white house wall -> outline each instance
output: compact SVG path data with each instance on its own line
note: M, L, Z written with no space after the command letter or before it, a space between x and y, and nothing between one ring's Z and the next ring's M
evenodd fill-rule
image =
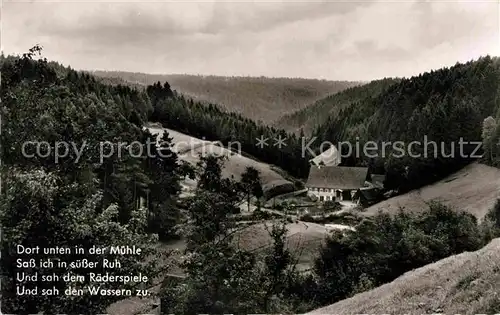
M319 191L315 189L308 188L308 195L312 195L320 199L320 197L324 197L324 201L331 200L335 200L335 198L337 190L335 189L328 189L328 191Z

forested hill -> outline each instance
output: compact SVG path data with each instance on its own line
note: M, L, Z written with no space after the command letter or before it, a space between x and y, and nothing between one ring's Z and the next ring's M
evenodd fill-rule
M386 91L388 87L400 81L399 79L385 78L381 80L376 80L366 84L349 88L326 97L304 108L289 114L284 115L273 124L277 127L282 128L288 131L295 132L303 131L305 135L309 135L320 125L326 122L329 116L333 116L339 113L341 109L352 106L356 106L356 104L360 103L363 99L377 96Z
M218 104L227 111L241 113L244 117L269 123L279 118L285 113L289 113L305 107L310 104L328 95L361 84L357 82L335 81L295 78L240 77L209 76L193 75L182 75L178 74L162 75L115 71L92 71L94 75L105 78L117 78L135 84L150 85L157 82L168 82L175 91L195 100Z
M476 151L476 144L465 145L462 153L459 144L461 138L466 142L482 141L483 120L489 116L499 116L500 104L500 59L487 56L477 60L422 74L402 81L387 88L385 92L365 98L347 105L337 113L328 117L327 121L318 127L313 136L318 137L317 142L326 141L337 143L344 141L355 143L358 138L361 145L370 140L378 143L378 154L381 155L382 142L391 144L387 149L383 158L357 160L357 163L369 163L376 172L387 171L387 187L406 190L420 187L441 178L472 160L468 157L478 156L482 151ZM406 153L403 157L396 157L395 143L401 140ZM425 149L425 136L428 142L433 141L437 142L437 149ZM413 140L421 143L412 147L413 157L408 156L408 146Z
M1 57L2 87L1 91L2 107L1 157L2 195L0 199L0 224L2 228L2 311L13 314L67 314L101 314L109 304L121 298L117 296L16 295L17 259L28 259L14 249L19 245L40 249L39 253L34 252L29 258L35 261L48 258L66 263L84 259L93 262L116 259L118 255L107 253L100 257L87 253L90 246L137 246L143 250L140 257L119 257L123 264L119 269L110 270L111 277L142 273L151 277L157 272L154 261L144 261L152 252L155 241L150 233L159 233L162 238L170 233L179 213L173 201L180 190L179 180L185 172L172 153L169 159L158 159L154 138L142 129L141 121L150 115L153 109L146 93L124 87L104 85L92 77L38 58L41 48L36 46L21 57ZM39 273L38 282L22 283L29 289L38 288L39 293L44 289L55 288L61 292L68 288L68 283L63 281L43 282L41 276L55 271L61 280L64 270L59 268L50 269L31 266L29 273ZM85 252L48 257L42 253L43 248L60 248L85 247ZM138 199L148 193L148 213L138 210ZM70 271L76 276L87 275L89 270L75 268ZM137 157L137 147L152 153L143 159ZM132 154L120 144L138 144ZM122 283L109 283L108 289L124 288ZM164 149L166 157L171 143L165 138ZM91 281L87 277L79 285L90 285ZM102 153L100 149L103 143L108 143Z
M294 134L289 134L285 130L267 126L256 122L237 113L228 113L215 104L207 104L194 101L171 90L168 83L157 83L147 87L147 93L150 97L151 102L154 109L148 120L155 122L160 122L164 126L195 137L213 141L219 141L224 145L233 147L234 144L239 144L241 151L263 162L278 166L293 176L300 178L306 178L309 170L308 159L312 157L307 153L302 157L302 140ZM280 137L284 140L283 145L279 146L275 143ZM260 142L261 138L265 142Z

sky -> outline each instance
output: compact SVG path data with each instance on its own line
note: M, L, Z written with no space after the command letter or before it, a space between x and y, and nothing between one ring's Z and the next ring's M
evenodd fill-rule
M386 77L409 77L427 71L468 61L484 55L500 56L499 1L362 1L172 1L25 1L3 0L1 15L1 49L6 54L23 53L36 44L42 45L44 57L81 70L116 70L164 74L178 73L187 74L316 78L320 79L364 81Z

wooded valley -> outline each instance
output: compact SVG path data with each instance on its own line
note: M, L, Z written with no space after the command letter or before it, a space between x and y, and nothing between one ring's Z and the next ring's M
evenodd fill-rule
M500 59L488 56L472 61L406 78L387 78L361 85L357 82L316 82L316 87L307 88L306 81L254 79L266 88L250 88L252 79L238 79L234 93L249 101L242 107L235 106L233 100L215 103L225 91L208 99L196 99L172 87L174 81L140 80L123 73L113 73L114 79L103 80L107 73L92 74L74 70L43 58L41 46L35 46L22 56L1 56L0 63L2 76L1 149L2 198L0 204L0 223L2 227L2 311L13 314L98 314L125 298L117 296L85 295L79 296L16 296L16 245L51 247L136 245L142 249L143 255L120 257L123 268L113 270L115 276L141 272L149 277L148 287L160 285L156 297L161 300L162 314L196 314L301 313L334 303L390 282L409 271L462 252L478 250L500 235L500 202L483 218L436 201L430 202L418 214L401 210L398 214L379 213L367 216L360 207L337 215L346 222L353 222L353 230L328 232L320 242L295 248L290 247L288 230L291 224L303 223L301 215L288 215L289 205L271 206L264 196L261 174L250 166L238 178L222 176L225 160L211 155L200 156L197 164L185 162L173 147L175 142L166 131L157 147L157 138L144 126L153 123L199 139L221 142L224 147L236 142L241 144L241 155L271 165L301 190L309 173L311 153L303 154L303 145L315 137L312 149L317 155L322 142L410 142L424 139L449 144L461 140L482 143L481 158L470 157L475 147L465 146L465 156L394 157L393 150L378 158L350 155L342 161L342 166L366 166L372 174L386 174L384 187L400 195L438 181L472 163L480 163L499 168L500 161ZM252 97L270 90L287 93L266 121L256 121L257 115L250 109ZM241 244L243 230L249 225L265 222L268 242L251 249ZM305 248L313 251L311 266L306 271L297 269L299 252ZM26 143L46 142L46 156L26 154ZM103 156L102 142L110 143L117 153L120 143L126 143L126 154ZM99 262L102 258L87 253L51 257L61 260L85 259ZM58 155L61 142L84 148L82 156L70 149L65 156ZM190 196L182 196L182 185L187 179L197 182ZM500 303L492 298L480 312L499 312ZM209 76L207 85L215 90L222 78ZM280 147L271 144L277 135L286 138L286 146ZM179 240L186 246L177 251L164 247ZM262 136L270 139L270 145L259 148L257 139ZM153 153L136 157L131 143L139 143L137 150ZM55 286L64 292L68 284L61 280ZM179 280L172 281L173 269L180 270ZM77 267L70 272L83 275L87 270ZM259 98L256 109L270 105ZM103 256L112 261L119 255L108 253ZM46 288L48 284L40 281L31 285ZM177 84L188 90L190 81ZM108 288L124 288L112 282ZM39 267L40 275L49 272Z

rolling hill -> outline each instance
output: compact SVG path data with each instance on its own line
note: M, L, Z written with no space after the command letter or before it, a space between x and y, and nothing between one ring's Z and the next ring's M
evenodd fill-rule
M99 77L104 78L110 83L117 83L121 80L136 85L150 85L159 81L163 83L167 81L174 90L197 101L203 101L217 104L229 111L240 113L244 116L256 120L260 120L265 123L270 123L287 113L293 112L329 95L360 84L359 82L316 80L312 79L290 78L244 77L234 77L212 76L169 74L162 75L114 71L92 71L91 73Z
M500 312L500 239L494 239L489 245L475 252L467 252L446 258L437 262L406 273L392 282L369 291L358 294L352 297L329 306L312 311L309 315L330 314L430 314L434 313L447 314L495 314Z
M199 161L199 155L213 154L217 156L223 156L227 158L222 171L222 175L227 178L232 177L238 180L247 167L253 167L259 170L263 186L271 182L276 185L283 184L291 184L291 182L278 173L275 168L268 164L257 161L225 148L221 147L216 143L189 136L171 129L161 128L156 125L150 125L149 130L152 134L161 135L166 131L173 140L173 150L178 153L179 159L194 165ZM185 188L193 187L197 184L193 181L185 180L183 184Z

